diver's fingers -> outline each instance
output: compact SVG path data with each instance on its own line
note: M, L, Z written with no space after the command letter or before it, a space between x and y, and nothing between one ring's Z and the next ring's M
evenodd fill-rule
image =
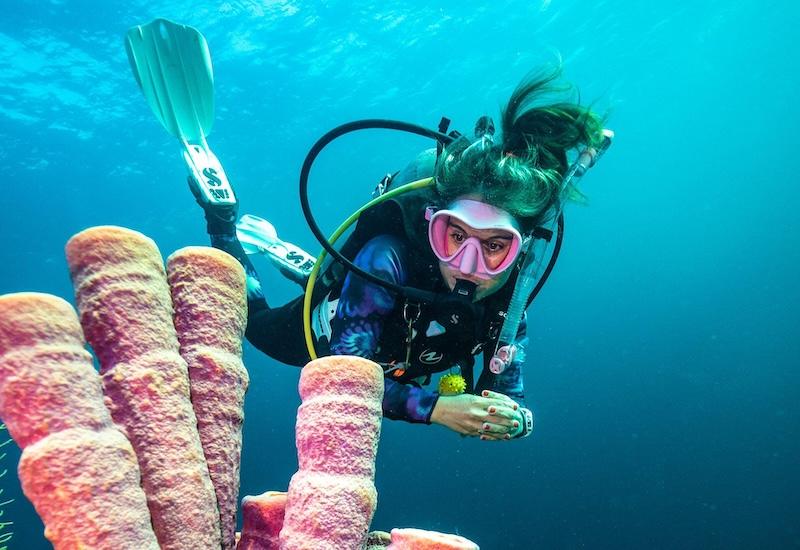
M520 428L521 419L517 418L510 419L506 418L493 417L489 417L484 421L484 425L488 423L493 424L498 426L502 426L503 431L514 434L518 432Z
M495 413L489 413L489 409L492 408L496 409L502 407L515 411L518 409L518 405L512 401L504 400L488 397L478 397L479 401L480 400L478 405L482 408L484 412L491 414Z
M481 427L481 434L493 434L491 435L504 434L509 433L512 429L510 425L505 425L489 421L484 421Z
M502 405L503 406L491 405L486 409L492 422L496 420L508 425L515 420L518 420L520 415L519 412L508 406Z
M483 390L481 394L483 397L497 400L508 403L515 410L519 408L519 406L513 399L506 395L501 393L495 392L488 390Z

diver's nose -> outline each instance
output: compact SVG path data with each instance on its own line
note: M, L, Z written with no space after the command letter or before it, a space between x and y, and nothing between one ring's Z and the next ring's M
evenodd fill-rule
M461 260L459 263L459 268L462 274L467 275L472 275L476 272L478 260L477 256L478 252L474 246L467 245L462 254Z

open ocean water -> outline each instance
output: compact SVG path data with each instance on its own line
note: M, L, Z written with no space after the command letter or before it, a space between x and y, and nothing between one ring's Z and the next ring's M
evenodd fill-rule
M480 114L494 114L527 71L560 61L584 102L607 114L618 139L582 184L591 205L568 208L565 246L551 279L529 312L531 341L525 372L527 400L538 418L534 437L499 445L459 437L446 429L384 421L377 466L378 505L373 528L415 527L462 534L488 549L587 548L799 548L800 420L800 253L797 70L800 4L783 0L716 0L667 2L548 0L480 2L234 0L228 1L2 0L0 22L0 159L3 174L0 198L0 294L28 290L73 297L63 250L68 237L90 225L115 224L136 229L155 239L164 255L189 244L207 244L202 214L187 189L178 143L157 124L132 77L122 42L127 28L161 16L199 28L208 40L215 66L217 115L210 143L240 196L241 211L269 218L282 236L310 251L319 250L301 215L297 191L298 171L309 146L329 128L357 118L393 118L435 127L443 114L466 133ZM278 364L247 345L244 357L252 378L246 406L241 495L285 489L297 465L293 437L298 370ZM311 179L311 201L326 232L367 200L378 178L403 166L428 141L398 133L372 132L348 137L326 151ZM0 547L25 550L48 548L41 522L20 491L15 471L20 451L11 443L0 448ZM263 261L257 264L272 304L292 299L299 291Z

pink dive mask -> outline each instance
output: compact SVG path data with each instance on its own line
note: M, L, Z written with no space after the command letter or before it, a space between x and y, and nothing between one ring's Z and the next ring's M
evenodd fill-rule
M429 208L425 215L429 222L428 234L430 245L437 258L463 274L483 279L489 279L504 271L514 264L519 254L522 240L514 219L508 212L479 201L467 199L462 199L454 202L449 209L434 211ZM464 229L470 228L479 230L490 229L497 229L510 234L511 238L506 255L496 267L490 268L486 260L482 241L474 236L466 238L451 255L447 253L447 246L453 220Z

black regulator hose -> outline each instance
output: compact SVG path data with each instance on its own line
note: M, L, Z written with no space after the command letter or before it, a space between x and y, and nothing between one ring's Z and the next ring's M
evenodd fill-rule
M454 138L440 132L406 122L382 119L366 119L343 124L331 130L325 134L312 146L303 163L300 175L300 184L299 188L301 205L304 216L314 236L328 253L348 270L369 281L416 302L432 302L437 298L435 293L411 287L401 286L381 278L360 268L334 248L323 233L313 217L308 199L308 181L311 168L320 152L329 144L336 139L346 134L367 129L385 129L402 131L433 139L445 146L452 142Z

